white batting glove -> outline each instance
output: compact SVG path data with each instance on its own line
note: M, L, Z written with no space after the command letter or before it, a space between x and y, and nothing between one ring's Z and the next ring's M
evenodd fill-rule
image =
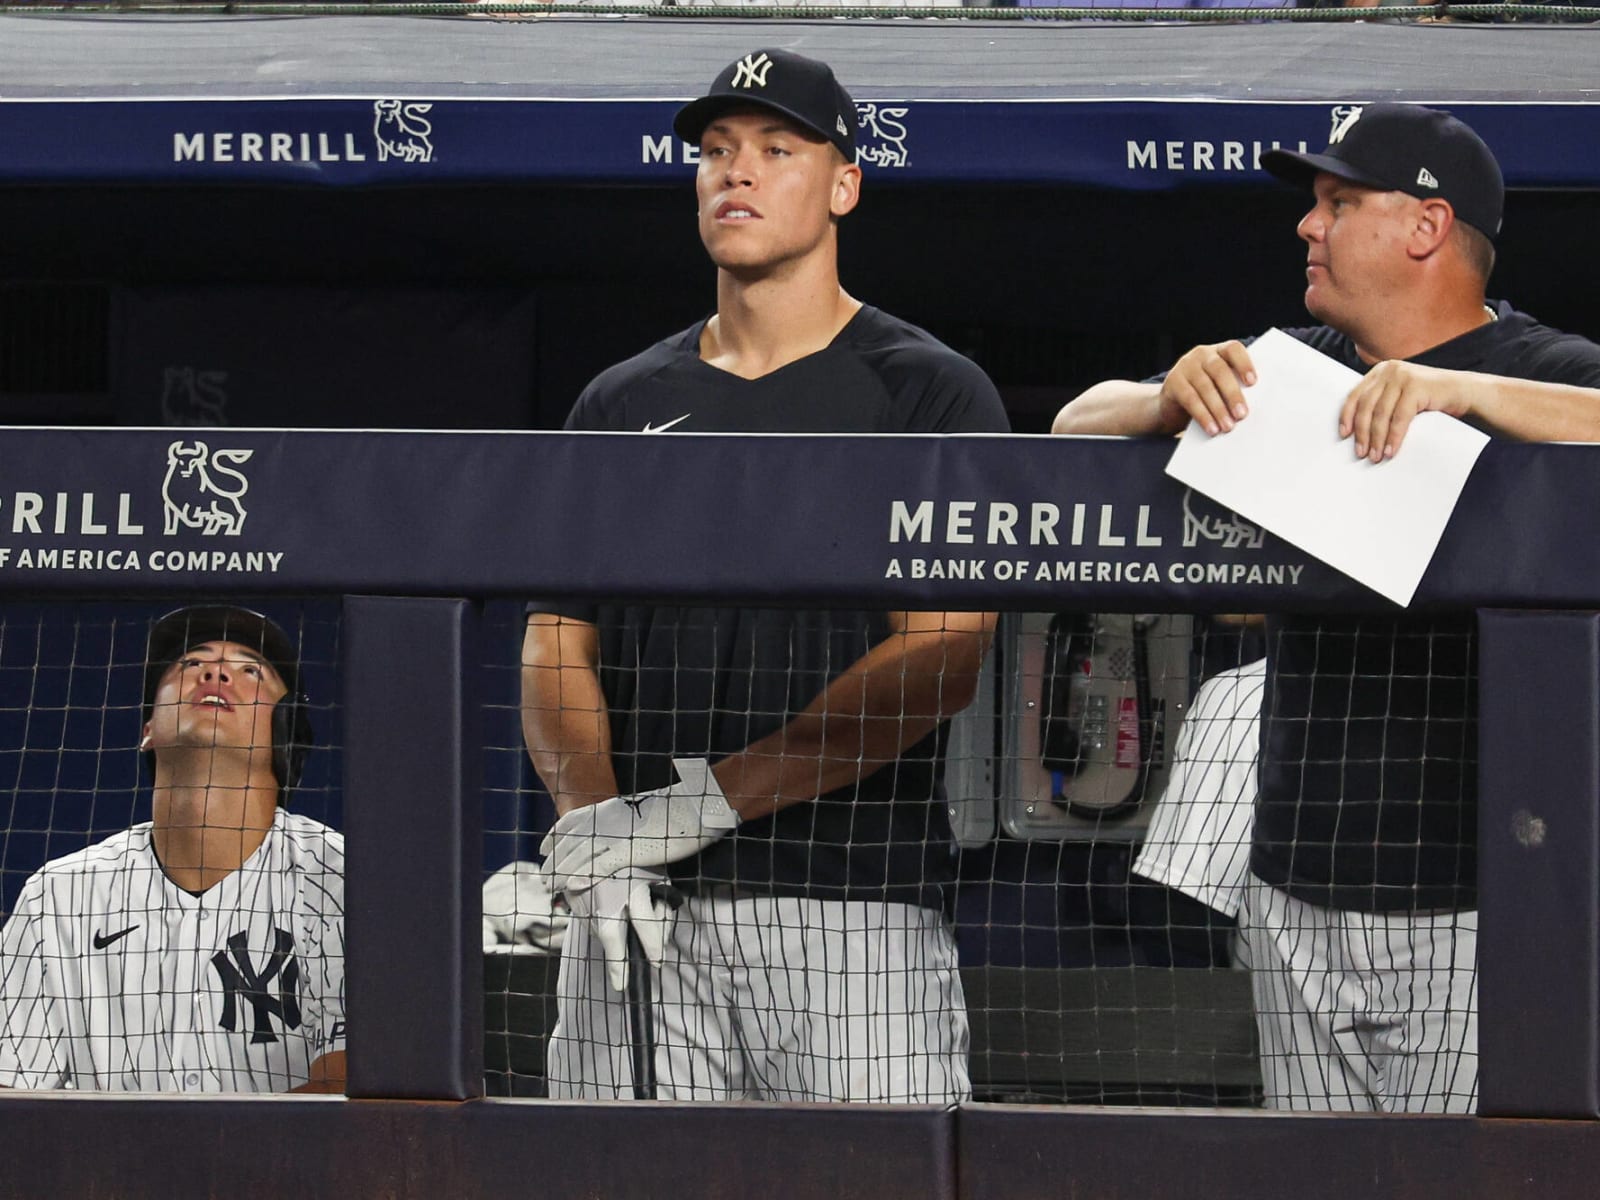
M647 959L658 971L663 964L665 947L675 921L675 912L671 904L652 895L651 884L665 882L663 873L641 868L629 868L598 881L593 888L567 895L568 903L574 918L587 919L604 955L608 981L613 991L626 992L629 975L628 932L630 924L637 934Z
M654 868L686 858L709 846L740 824L740 817L729 804L704 759L674 759L680 781L660 790L618 797L570 811L556 822L540 846L553 889L569 895L595 887L599 880L632 867Z

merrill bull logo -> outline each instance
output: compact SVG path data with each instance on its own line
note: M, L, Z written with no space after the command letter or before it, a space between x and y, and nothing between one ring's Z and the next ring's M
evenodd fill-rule
M1185 489L1183 501L1183 547L1195 547L1201 539L1220 542L1225 549L1236 549L1242 546L1251 549L1260 549L1265 539L1265 530L1230 511L1223 517L1197 511L1193 489Z
M863 136L858 140L857 161L881 167L903 168L909 166L909 158L906 142L908 131L904 121L909 111L908 106L885 106L868 102L857 104L857 125Z
M167 471L162 486L164 513L164 533L170 536L177 532L180 525L198 528L203 535L223 534L233 536L241 534L247 514L240 500L249 488L249 480L236 468L252 458L254 450L220 449L213 451L201 440L188 445L180 440L170 444L167 451Z
M163 369L163 384L160 404L164 424L183 426L220 426L228 424L226 408L228 398L226 388L228 372L220 370L198 370L192 366L169 366Z
M378 159L381 163L392 157L408 162L432 162L434 149L431 141L432 125L424 116L433 106L431 102L406 103L396 99L377 100L374 105L374 133L378 149Z

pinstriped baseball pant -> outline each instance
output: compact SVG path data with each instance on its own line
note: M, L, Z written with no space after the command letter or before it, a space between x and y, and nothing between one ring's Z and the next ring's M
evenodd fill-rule
M653 980L658 1098L685 1100L823 1100L947 1104L969 1098L969 1033L953 935L939 913L908 904L714 896L688 898L678 913L663 966ZM558 986L558 1018L549 1049L550 1094L560 1098L624 1098L632 1096L626 1005L607 985L602 959L585 922L575 920L567 931Z
M1251 875L1239 923L1250 963L1267 1106L1280 1109L1328 1111L1471 1113L1477 1109L1477 1064L1476 911L1367 913L1326 908L1298 901Z

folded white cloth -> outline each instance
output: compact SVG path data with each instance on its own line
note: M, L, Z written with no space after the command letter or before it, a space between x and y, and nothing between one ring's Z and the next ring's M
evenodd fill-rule
M513 861L492 874L483 885L483 943L485 950L507 946L531 948L533 952L559 954L570 915L564 900L552 894L537 862Z

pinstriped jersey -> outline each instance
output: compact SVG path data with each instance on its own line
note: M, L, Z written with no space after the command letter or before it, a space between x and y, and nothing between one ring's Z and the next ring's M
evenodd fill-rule
M309 818L279 810L263 843L242 866L199 896L174 885L158 862L148 821L45 866L28 879L0 938L0 1084L12 1087L155 1092L282 1092L308 1081L311 1062L344 1047L343 835Z
M1144 842L1132 866L1133 872L1176 889L1231 919L1237 919L1249 873L1248 863L1257 779L1260 710L1266 663L1260 660L1216 674L1196 691L1173 744L1170 779L1152 814Z

